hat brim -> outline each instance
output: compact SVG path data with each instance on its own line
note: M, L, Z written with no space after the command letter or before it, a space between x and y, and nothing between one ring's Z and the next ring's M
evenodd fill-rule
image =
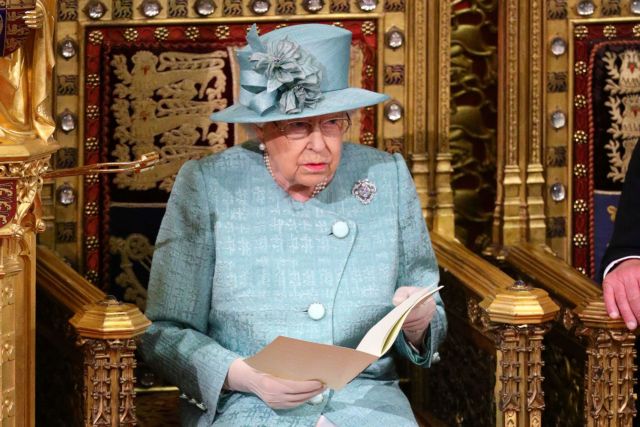
M377 104L390 98L386 95L359 88L347 88L339 90L333 91L323 93L323 99L313 108L306 107L302 112L293 114L287 114L283 113L277 108L273 108L261 115L254 111L240 104L235 104L223 110L211 114L210 119L215 122L240 123L262 123L274 121L287 120L310 117L353 110Z

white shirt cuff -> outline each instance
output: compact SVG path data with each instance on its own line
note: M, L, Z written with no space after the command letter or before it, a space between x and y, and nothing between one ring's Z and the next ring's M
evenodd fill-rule
M627 256L613 261L607 266L603 274L603 280L612 268L623 261L627 260L628 259L640 259L640 256L634 255L630 255L632 256Z

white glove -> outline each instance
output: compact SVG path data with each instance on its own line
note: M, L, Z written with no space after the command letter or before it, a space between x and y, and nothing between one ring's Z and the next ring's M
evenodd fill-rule
M433 297L430 297L419 304L412 309L402 325L402 329L408 341L420 350L427 330L427 329L436 312L436 304ZM392 300L393 304L397 306L413 294L424 289L420 287L405 286L397 288Z
M255 394L269 406L274 409L286 409L295 407L300 405L316 395L323 392L326 387L319 381L314 380L306 381L297 381L281 379L252 368L243 359L237 358L230 366L225 383L226 388L230 390Z

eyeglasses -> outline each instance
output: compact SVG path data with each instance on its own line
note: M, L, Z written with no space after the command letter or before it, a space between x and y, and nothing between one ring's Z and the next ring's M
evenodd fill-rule
M314 122L306 121L293 121L282 124L276 122L275 125L281 133L291 140L298 140L307 138L314 130L315 126ZM351 121L349 115L347 114L344 116L331 118L319 122L319 129L324 136L331 137L339 137L345 134L351 126Z

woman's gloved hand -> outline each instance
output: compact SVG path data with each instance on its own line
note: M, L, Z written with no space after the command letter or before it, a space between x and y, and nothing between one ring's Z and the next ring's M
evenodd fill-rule
M436 304L433 297L429 297L428 299L415 306L409 313L403 324L402 329L408 341L420 350L428 327L436 312ZM397 289L393 297L392 302L396 307L414 293L424 289L420 287L406 286L402 286Z
M228 390L255 394L269 406L274 409L286 409L298 406L325 390L325 386L319 381L296 381L281 379L252 368L243 360L239 358L232 362L228 371L225 386Z

